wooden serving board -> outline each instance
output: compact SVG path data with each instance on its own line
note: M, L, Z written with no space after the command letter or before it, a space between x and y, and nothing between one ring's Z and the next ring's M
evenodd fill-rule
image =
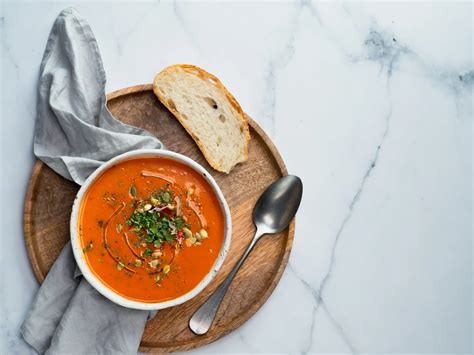
M231 247L223 266L212 283L193 299L181 305L163 310L147 323L140 347L141 352L167 352L188 350L214 341L239 327L259 309L269 297L278 282L287 263L292 244L295 222L291 223L290 227L275 237L265 237L261 239L235 278L219 310L213 326L206 335L196 336L188 328L188 320L194 312L226 277L249 243L255 231L251 218L253 206L259 196L270 183L287 173L284 163L272 142L255 122L249 118L251 136L248 161L234 168L229 175L217 172L210 167L194 142L176 120L153 94L151 85L140 85L116 91L108 95L108 107L115 117L123 122L146 129L163 141L167 148L192 158L206 168L213 176L223 191L231 211L233 226ZM69 220L73 201L79 186L61 177L40 161L37 161L33 169L25 201L24 222L25 241L32 267L39 282L43 281L48 271L69 239Z

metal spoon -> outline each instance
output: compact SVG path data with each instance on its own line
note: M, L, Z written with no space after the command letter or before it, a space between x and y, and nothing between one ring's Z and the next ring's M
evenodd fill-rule
M234 277L260 237L266 234L272 234L277 233L285 229L290 223L297 211L302 197L303 186L300 177L289 175L279 179L270 185L259 198L253 210L253 221L257 229L254 237L241 258L225 280L194 314L189 321L189 327L196 335L204 335L210 328L226 292Z

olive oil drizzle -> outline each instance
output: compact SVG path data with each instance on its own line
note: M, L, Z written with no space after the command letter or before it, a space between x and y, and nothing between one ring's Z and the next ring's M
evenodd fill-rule
M119 257L114 255L110 249L107 240L107 231L109 223L112 219L114 217L123 209L125 208L125 202L121 202L120 205L104 223L102 229L104 246L110 256L120 265L128 271L134 273L136 273L136 271L128 267L121 261Z

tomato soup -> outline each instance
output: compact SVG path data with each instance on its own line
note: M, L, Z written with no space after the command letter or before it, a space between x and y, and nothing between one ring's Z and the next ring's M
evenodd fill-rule
M136 301L154 303L173 299L183 295L192 290L210 271L216 260L224 240L224 216L218 200L212 188L200 174L184 164L167 158L154 157L133 159L119 163L106 171L92 184L86 193L80 206L78 227L82 250L91 271L109 288L126 298Z

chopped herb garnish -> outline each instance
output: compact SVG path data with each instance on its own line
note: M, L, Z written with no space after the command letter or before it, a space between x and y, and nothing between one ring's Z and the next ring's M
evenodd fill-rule
M180 217L176 217L174 221L176 224L176 226L178 229L181 228L185 225L185 223L184 219Z
M146 256L150 256L152 254L152 250L148 248L144 251L143 255Z
M162 243L166 242L172 244L177 240L179 230L185 226L185 222L183 218L177 215L175 206L172 204L173 198L173 192L166 186L152 194L149 200L141 201L132 214L126 221L126 224L131 227L131 231L136 234L141 235L146 243L152 244L156 248L160 247Z

